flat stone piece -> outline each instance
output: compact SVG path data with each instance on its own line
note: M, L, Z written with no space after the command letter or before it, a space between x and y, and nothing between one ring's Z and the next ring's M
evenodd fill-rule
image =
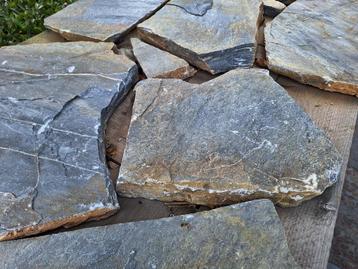
M281 206L293 206L320 194L337 180L341 165L341 158L332 143L301 109L280 85L269 76L267 71L258 69L236 69L200 85L194 85L178 80L149 79L138 84L135 89L136 95L128 138L117 185L117 189L122 195L130 197L142 197L167 201L185 201L196 204L215 206L259 198L269 198Z
M135 64L123 56L115 55L112 51L113 43L74 42L68 43L35 44L4 47L0 49L0 224L0 241L38 233L65 225L74 225L92 218L100 218L118 210L118 202L114 188L108 176L108 170L105 164L105 148L103 138L108 118L137 79L137 69Z
M179 0L172 0L149 19L138 25L138 29L141 39L186 60L193 65L214 74L223 72L240 67L249 67L253 65L254 61L256 46L256 38L257 27L262 18L262 3L258 0L214 0L210 1L206 0L197 1Z
M8 242L0 243L1 263L3 269L24 268L30 269L37 268L149 268L163 269L168 268L244 268L252 269L261 268L299 268L289 252L282 226L272 203L267 200L259 200L199 213L155 220L127 223L86 229Z
M352 95L358 95L358 18L358 2L353 0L346 0L342 1L332 0L325 1L323 6L320 1L297 0L285 9L280 15L275 18L265 31L266 48L268 61L268 67L273 71L296 80L302 83L311 85L326 90L339 92Z
M171 54L167 52L154 47L135 38L130 40L133 47L133 51L136 58L143 70L145 74L148 78L170 78L185 79L193 76L197 71L189 65L186 61Z
M85 40L108 41L115 41L122 37L136 26L137 24L153 14L158 9L168 0L78 0L55 14L45 19L44 23L47 28L60 33L67 39L73 41Z

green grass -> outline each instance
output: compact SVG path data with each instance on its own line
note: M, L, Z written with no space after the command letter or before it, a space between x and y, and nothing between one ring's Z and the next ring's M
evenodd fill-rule
M44 29L43 22L44 18L60 10L70 3L74 2L74 0L32 0L0 0L0 46L17 44L43 31Z

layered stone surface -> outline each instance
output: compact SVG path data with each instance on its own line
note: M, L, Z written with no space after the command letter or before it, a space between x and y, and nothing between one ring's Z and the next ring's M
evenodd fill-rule
M149 19L138 25L138 30L140 35L143 40L180 57L197 67L214 74L223 72L240 67L249 67L253 65L256 47L256 37L257 26L261 20L262 14L262 3L258 0L199 0L195 1L179 0L173 0L168 2L165 6Z
M316 127L308 116L269 75L267 71L256 69L237 69L200 85L194 85L178 80L149 79L138 84L135 89L136 95L128 138L116 190L125 196L134 197L142 197L167 201L186 201L191 203L215 206L264 197L272 200L281 206L293 206L320 194L337 180L341 164L341 158L333 145L321 129Z
M268 62L268 67L275 72L287 76L300 82L314 86L324 90L340 92L352 95L358 95L358 31L357 27L358 23L358 1L350 0L339 1L333 0L325 1L323 6L321 2L305 0L297 0L288 7L278 16L273 21L265 30L265 37Z
M105 162L105 148L103 139L107 121L113 110L122 100L137 78L137 66L124 56L115 55L112 51L113 43L76 42L26 45L5 47L0 49L0 186L0 241L38 233L65 225L70 226L94 218L98 218L113 213L118 207L116 193L108 177Z
M133 47L133 52L143 71L148 78L169 78L186 79L192 76L196 73L196 70L192 67L184 60L173 55L167 52L154 47L136 38L132 38L131 43Z
M136 222L86 229L34 238L1 243L0 247L2 268L52 268L164 268L290 268L299 268L289 252L282 226L272 203L267 200L258 200L200 213L156 220Z
M73 41L85 40L108 41L115 41L122 37L136 26L137 24L150 16L168 0L78 0L55 14L45 19L44 23L46 27L61 34L67 39Z

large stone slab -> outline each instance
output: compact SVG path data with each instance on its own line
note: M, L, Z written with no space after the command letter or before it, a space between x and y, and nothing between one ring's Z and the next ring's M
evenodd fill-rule
M121 38L136 26L136 25L150 16L169 0L79 0L64 9L45 19L44 23L47 28L59 33L69 40L74 41L86 40L107 41L115 41Z
M133 52L143 71L148 78L169 78L186 79L192 76L196 73L196 70L192 67L184 60L173 55L167 52L154 47L136 38L132 38L131 43L133 47Z
M326 136L288 95L286 91L269 76L267 71L258 69L237 69L200 85L194 85L178 80L167 80L151 79L138 83L135 89L136 95L128 138L116 189L125 196L134 197L143 197L168 201L186 201L192 203L214 206L265 197L282 206L293 206L320 194L337 180L341 165L341 158L333 145Z
M0 198L0 241L38 233L65 225L70 226L94 218L99 218L112 213L119 208L115 191L109 178L105 160L105 149L103 138L108 118L137 79L137 66L124 56L115 55L112 51L113 43L76 42L26 45L5 47L0 49Z
M256 47L256 40L255 38L258 25L262 19L262 3L258 0L199 0L195 1L179 0L172 0L161 9L152 17L138 25L139 34L143 40L180 57L184 59L193 65L214 74L223 72L240 67L249 67L253 65Z
M155 268L245 268L249 269L264 268L299 268L289 252L282 226L272 203L267 200L260 200L231 206L200 213L156 220L137 222L85 229L69 232L10 242L1 242L0 247L1 258L2 269L63 268Z
M268 67L275 72L289 77L302 83L311 85L326 90L340 92L358 96L358 31L357 27L358 23L358 2L353 0L346 0L342 1L332 0L325 1L323 5L320 1L298 0L293 3L278 16L273 21L265 30L266 47L268 62Z

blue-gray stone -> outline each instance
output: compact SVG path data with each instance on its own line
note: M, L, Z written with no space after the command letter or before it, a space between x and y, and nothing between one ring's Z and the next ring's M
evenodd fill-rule
M74 43L55 43L4 47L0 49L0 179L0 241L31 235L63 226L77 224L92 218L99 218L115 212L118 208L118 202L114 188L108 176L108 171L105 161L104 133L108 119L137 79L137 66L125 57L112 53L113 43L74 42Z

